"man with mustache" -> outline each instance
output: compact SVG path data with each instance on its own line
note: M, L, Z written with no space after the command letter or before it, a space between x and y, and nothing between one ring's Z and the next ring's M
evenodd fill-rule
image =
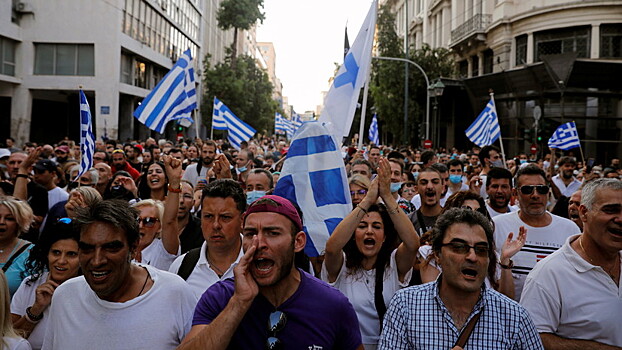
M576 160L572 157L566 157L568 156L560 158L558 162L559 174L553 177L551 180L559 190L562 196L570 197L573 193L579 189L582 183L575 178L573 173L576 168Z
M603 178L589 182L583 187L579 215L584 227L583 234L570 236L560 249L536 265L527 277L521 300L521 304L530 312L542 340L547 349L622 349L622 333L620 323L622 312L622 301L620 297L620 274L622 254L622 182L616 179L607 179Z
M199 180L203 180L207 178L207 174L212 167L216 156L216 151L217 147L215 142L211 140L207 140L202 144L201 149L201 160L197 163L190 164L185 170L182 180L189 181L196 189Z
M508 265L500 265L505 269L512 269L515 286L515 299L519 301L526 276L537 263L561 247L568 237L580 233L579 228L571 221L548 212L546 208L550 188L546 183L544 171L536 165L530 164L517 171L515 187L513 190L519 201L520 210L494 217L495 229L495 246L500 256L502 246L510 234L518 233L521 226L527 228L527 236L525 244L518 253L516 253Z
M417 179L417 191L421 202L421 206L409 216L419 236L432 229L435 222L442 209L440 200L444 188L444 184L442 176L440 172L434 168L428 167L421 171Z
M581 221L579 214L579 209L581 202L582 193L582 189L579 189L570 196L568 204L568 211L569 219L575 223L579 227L582 232L583 230L583 221Z
M512 193L512 174L509 170L502 168L493 168L487 173L485 188L488 195L488 200L486 200L486 207L491 217L495 217L499 215L512 212L518 210L517 207L509 205Z
M295 267L294 262L295 253L303 250L306 243L306 238L298 212L288 199L269 194L252 203L244 215L243 244L246 252L234 270L235 279L218 282L204 293L196 307L192 329L179 348L180 350L201 349L363 349L357 318L353 307L344 295L324 282Z

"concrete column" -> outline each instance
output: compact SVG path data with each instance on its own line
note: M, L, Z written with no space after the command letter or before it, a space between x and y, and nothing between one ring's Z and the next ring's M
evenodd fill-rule
M451 15L450 10L446 5L442 10L442 24L443 34L442 39L441 46L445 47L450 43L451 37Z
M534 34L532 33L528 33L527 42L527 56L526 60L527 64L530 64L534 62Z
M21 145L30 140L31 117L32 109L32 94L29 89L20 84L15 87L11 103L11 136L15 138L16 144Z
M484 71L484 57L483 52L479 52L477 53L478 61L478 76L482 76Z
M598 24L593 24L591 30L590 51L590 58L595 59L599 58L600 56L600 25Z
M473 73L473 68L472 61L470 56L467 56L466 61L467 59L468 66L467 73L467 77L471 78Z

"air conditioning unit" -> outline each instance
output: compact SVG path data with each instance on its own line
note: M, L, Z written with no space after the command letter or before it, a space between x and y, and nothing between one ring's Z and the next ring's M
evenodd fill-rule
M34 9L30 3L24 2L17 2L15 5L15 11L18 13L34 13Z

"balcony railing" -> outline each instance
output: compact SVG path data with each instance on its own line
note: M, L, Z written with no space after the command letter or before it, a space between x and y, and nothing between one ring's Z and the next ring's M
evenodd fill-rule
M477 14L471 18L466 21L457 28L451 32L451 39L452 43L455 43L462 39L471 35L472 34L485 31L485 30L490 24L492 19L492 15L486 14Z

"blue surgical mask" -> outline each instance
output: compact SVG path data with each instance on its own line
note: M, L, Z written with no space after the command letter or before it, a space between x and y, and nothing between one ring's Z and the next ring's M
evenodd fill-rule
M417 172L413 172L412 174L415 180L416 181L419 175L419 174L418 170Z
M527 163L527 160L523 159L520 159L520 164L524 164Z
M502 168L504 167L503 162L503 160L499 159L491 162L491 167L495 167Z
M390 185L390 189L391 193L393 193L398 192L401 187L402 183L403 182L399 182L395 183L391 183Z
M236 168L236 170L238 174L247 171L247 167L245 165L244 167Z
M250 191L246 193L247 203L249 205L256 200L266 195L266 191L261 191L255 190L257 191Z
M450 173L449 178L450 182L453 184L457 184L462 182L462 177L461 175L451 174Z

